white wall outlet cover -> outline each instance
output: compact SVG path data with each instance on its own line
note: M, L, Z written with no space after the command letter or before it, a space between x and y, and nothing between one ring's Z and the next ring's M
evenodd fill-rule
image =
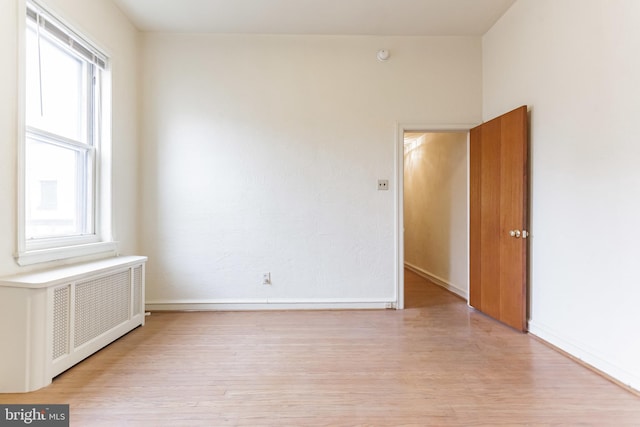
M266 272L268 273L263 273L263 277L262 284L265 285L270 285L271 283L271 279L270 272Z
M381 179L379 180L378 181L378 190L388 190L389 188L389 181L385 179Z

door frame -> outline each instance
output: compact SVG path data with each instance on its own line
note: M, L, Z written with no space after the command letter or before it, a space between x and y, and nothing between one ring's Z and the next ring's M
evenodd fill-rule
M469 130L483 123L482 122L472 124L448 124L404 123L396 123L395 160L395 193L396 193L394 214L395 218L395 251L396 309L404 309L404 193L404 132L442 133L451 132L467 132L467 200L467 229L469 226L469 192L470 188L469 179L469 171L470 167L469 158ZM469 239L469 233L467 233L467 243Z

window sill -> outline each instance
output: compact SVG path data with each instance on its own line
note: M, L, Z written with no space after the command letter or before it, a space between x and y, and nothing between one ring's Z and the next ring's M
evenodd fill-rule
M16 256L16 261L20 266L24 266L53 261L98 254L103 254L111 253L115 255L117 247L116 242L99 242L94 243L55 248L28 251L20 253Z

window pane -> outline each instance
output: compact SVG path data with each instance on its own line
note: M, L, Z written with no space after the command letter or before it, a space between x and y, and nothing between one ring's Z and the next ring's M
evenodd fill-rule
M33 139L27 137L26 154L29 161L26 168L26 238L31 239L86 234L88 230L84 220L87 209L86 193L83 181L88 180L84 165L87 155L84 151L63 147Z
M87 141L87 82L88 65L69 52L45 37L41 30L39 49L35 25L28 25L26 41L26 119L27 125L34 127L68 138L83 142Z
M57 185L59 181L55 180L40 180L40 198L39 209L46 210L53 210L57 209L58 205L57 199L58 191Z

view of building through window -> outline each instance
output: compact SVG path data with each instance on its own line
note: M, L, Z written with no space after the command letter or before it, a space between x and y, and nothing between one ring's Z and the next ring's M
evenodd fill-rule
M34 7L27 9L25 103L25 183L24 187L25 213L25 237L27 244L38 239L91 235L95 233L96 160L98 144L101 70L91 53L74 38L73 33Z

